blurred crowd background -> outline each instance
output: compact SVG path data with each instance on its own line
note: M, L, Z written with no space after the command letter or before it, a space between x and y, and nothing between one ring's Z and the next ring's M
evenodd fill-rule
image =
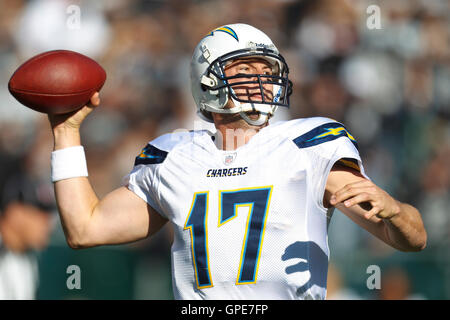
M337 211L333 215L329 229L329 243L331 250L328 292L328 299L450 299L450 199L449 195L450 173L450 2L446 0L216 0L105 0L101 1L49 0L0 0L0 180L1 192L0 235L6 238L12 229L26 228L21 234L40 233L26 238L20 252L32 251L36 259L37 299L171 299L170 227L166 226L154 238L128 245L103 247L78 251L68 249L56 210L50 176L50 153L53 147L51 132L46 116L27 109L14 100L7 90L8 80L17 67L35 54L52 49L71 49L87 55L98 61L107 72L107 80L101 92L101 105L83 124L82 137L87 155L90 180L100 198L121 184L122 179L132 168L135 157L149 140L178 128L209 127L196 116L189 81L189 63L194 48L200 39L213 29L224 24L244 22L261 29L270 36L288 62L294 87L290 109L279 109L274 121L313 116L327 116L342 122L357 140L367 173L377 184L402 201L412 204L421 210L428 234L428 247L420 253L400 253L386 246ZM6 223L13 201L39 207L39 213L27 213L17 222ZM66 272L68 265L79 265L81 272L81 290L68 290L66 281L70 274ZM367 286L370 265L379 265L381 272L381 289L370 290ZM370 28L370 21L377 12L370 9L371 4L380 9L380 29Z

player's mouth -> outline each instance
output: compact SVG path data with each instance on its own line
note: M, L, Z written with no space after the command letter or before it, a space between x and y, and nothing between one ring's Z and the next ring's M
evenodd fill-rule
M273 101L273 96L271 92L265 88L263 94L259 88L238 88L238 87L235 89L243 89L241 90L236 90L236 94L239 99L247 100L253 102L257 103L260 102L269 102Z
M246 94L241 96L240 98L245 99L246 99L249 101L257 103L262 102L270 102L272 101L272 97L266 94L264 96L264 100L262 95L259 93L255 93L253 94Z
M253 94L249 95L249 100L252 101L262 102L263 100L263 96L260 94ZM268 98L269 97L265 96L264 95L265 100L266 102Z

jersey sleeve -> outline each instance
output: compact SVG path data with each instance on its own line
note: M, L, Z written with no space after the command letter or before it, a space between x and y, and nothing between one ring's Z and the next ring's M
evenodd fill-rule
M166 214L165 214L158 195L158 186L159 182L158 173L161 165L165 159L168 153L167 152L156 147L153 144L149 143L135 159L134 167L130 173L126 176L124 178L122 183L131 191L145 201L155 210L164 217L167 218Z
M331 119L323 118L319 118L315 125L302 134L292 140L299 149L303 150L308 162L308 184L311 188L314 199L319 206L323 208L323 198L328 176L334 164L339 163L357 170L365 177L369 179L365 173L356 140L342 124Z
M122 183L129 189L145 201L163 217L168 218L169 215L167 207L162 200L163 195L160 189L164 169L169 153L173 152L178 147L190 142L193 138L196 132L190 132L181 131L162 135L151 141L144 147L139 155L135 158L134 167L130 173L124 177Z

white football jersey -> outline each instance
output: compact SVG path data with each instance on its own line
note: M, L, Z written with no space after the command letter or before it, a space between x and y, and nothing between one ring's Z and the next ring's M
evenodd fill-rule
M172 247L172 276L175 299L325 299L329 253L327 231L330 214L322 203L328 174L334 163L340 160L351 166L356 166L364 173L360 157L354 139L341 124L327 118L311 118L277 122L262 129L246 144L234 151L225 151L217 148L209 131L196 131L164 135L150 142L136 159L135 167L125 180L128 187L164 217L170 220L174 227L174 241Z

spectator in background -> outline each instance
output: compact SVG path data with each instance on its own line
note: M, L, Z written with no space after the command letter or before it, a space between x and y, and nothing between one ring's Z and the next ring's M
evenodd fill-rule
M22 172L16 172L3 184L0 211L0 300L34 300L38 283L38 265L35 251L43 249L47 246L51 230L51 212L53 208L53 199L46 194L46 188L35 182Z
M342 274L341 270L337 266L330 262L328 269L327 290L327 295L326 300L361 300L362 298L359 294L345 284L345 278Z
M400 267L390 267L384 274L382 272L381 287L378 293L378 300L421 300L426 299L424 295L418 294L413 294L411 284L411 280L408 274L405 270Z

